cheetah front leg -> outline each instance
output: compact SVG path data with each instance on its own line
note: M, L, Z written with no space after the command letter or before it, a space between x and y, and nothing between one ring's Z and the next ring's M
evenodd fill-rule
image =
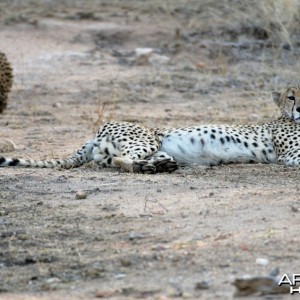
M287 166L300 166L300 150L296 149L292 149L292 150L286 152L282 154L278 155L277 163L279 164L283 164Z

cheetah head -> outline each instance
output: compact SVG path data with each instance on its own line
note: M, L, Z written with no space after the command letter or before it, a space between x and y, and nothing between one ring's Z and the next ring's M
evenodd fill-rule
M300 122L300 86L293 86L288 88L284 91L280 93L281 92L272 92L272 97L275 103L279 108L281 112L282 116L288 117L289 118L296 122Z

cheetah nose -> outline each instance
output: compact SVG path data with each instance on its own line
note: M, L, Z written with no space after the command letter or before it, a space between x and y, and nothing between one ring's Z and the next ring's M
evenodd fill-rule
M296 110L298 112L300 112L300 107L297 107Z

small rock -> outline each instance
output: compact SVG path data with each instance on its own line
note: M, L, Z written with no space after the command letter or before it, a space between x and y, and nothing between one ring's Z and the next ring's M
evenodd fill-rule
M7 139L2 142L0 142L0 153L11 152L15 150L16 150L16 146L13 141L12 141L8 139Z
M292 46L290 44L286 43L285 42L282 46L282 48L289 51L292 50Z
M128 296L136 293L136 289L135 288L131 286L126 286L128 287L123 287L121 290L121 294L125 296Z
M160 295L162 296L158 296L157 300L170 300L172 299L164 295Z
M158 251L166 250L167 248L167 247L161 244L157 244L153 246L152 245L151 250Z
M52 277L48 279L45 281L49 284L57 283L61 281L59 278L55 277Z
M137 48L135 49L136 59L136 64L141 65L145 65L149 64L149 59L153 52L153 49L151 48Z
M153 217L153 214L149 213L140 213L139 216L142 217Z
M145 237L143 234L139 233L131 232L129 235L129 240L132 241L134 240L146 238Z
M149 57L149 61L152 65L156 66L165 65L169 63L170 62L170 58L169 57L157 54L153 53L155 54L153 54Z
M108 298L112 297L116 295L116 291L110 290L99 290L95 292L95 297L98 298Z
M258 258L257 257L256 262L257 265L266 266L269 264L269 260L265 258Z
M120 262L123 267L128 267L132 265L131 259L130 261L128 258L122 258L121 257Z
M57 102L53 104L52 107L57 108L61 108L62 106L63 105L59 102Z
M196 65L197 68L201 69L205 67L205 63L202 62L198 62Z
M296 207L292 205L290 205L291 211L295 213L298 213L299 211L300 210Z
M153 53L154 50L151 48L136 48L135 51L136 56L139 56L137 57L144 55L151 55L149 54Z
M280 271L278 267L274 268L273 268L270 273L269 276L274 277L278 276Z
M176 284L173 284L167 288L167 295L170 297L181 297L183 296L183 292L180 286Z
M114 278L117 279L121 279L126 278L126 274L122 273L118 273L114 275Z
M282 294L289 293L290 289L288 285L283 285L279 286L278 283L278 279L277 281L275 277L269 276L256 276L252 277L248 277L236 279L233 284L236 287L237 291L235 295L236 296L238 297L247 296L254 294L262 295L275 294Z
M76 192L75 199L86 199L87 197L87 193L83 190L79 190Z
M136 64L140 65L144 65L151 64L154 66L158 66L167 64L168 62L169 64L170 59L169 57L154 53L154 49L150 48L136 48L135 50L136 60Z
M202 290L209 289L209 287L208 282L204 281L200 281L199 283L198 281L195 285L195 289L198 290Z

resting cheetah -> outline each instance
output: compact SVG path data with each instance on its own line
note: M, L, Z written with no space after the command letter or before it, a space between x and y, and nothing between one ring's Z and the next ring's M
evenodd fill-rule
M6 55L4 53L0 52L0 113L2 113L6 107L7 106L8 94L10 91L12 87L13 81L13 73L11 65L7 59Z
M77 167L93 160L101 167L120 167L124 170L130 172L154 173L161 172L170 172L178 168L178 165L213 165L229 163L273 163L280 162L286 165L300 165L300 87L290 87L283 93L272 92L273 99L281 111L281 117L277 120L260 125L206 125L173 129L150 129L136 124L111 122L102 126L94 139L85 143L81 149L68 159L58 160L41 161L0 157L0 166L19 166L49 168L57 167L66 168Z

